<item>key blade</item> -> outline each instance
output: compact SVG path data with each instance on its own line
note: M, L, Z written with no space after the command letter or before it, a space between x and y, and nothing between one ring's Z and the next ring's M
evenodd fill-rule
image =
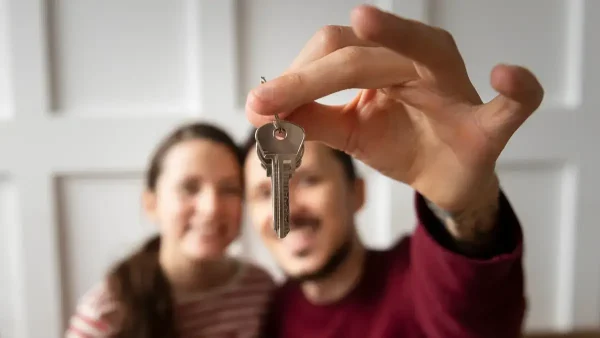
M274 230L278 237L281 239L286 237L290 230L289 217L290 210L289 199L289 192L290 166L284 162L284 158L278 155L274 155L271 163L272 167L271 171L272 175L272 188L273 224Z

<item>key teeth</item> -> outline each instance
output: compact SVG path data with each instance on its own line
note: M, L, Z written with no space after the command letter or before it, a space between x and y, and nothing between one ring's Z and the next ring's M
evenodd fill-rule
M289 228L285 227L281 227L278 232L277 234L280 240L284 238L289 234L290 230Z

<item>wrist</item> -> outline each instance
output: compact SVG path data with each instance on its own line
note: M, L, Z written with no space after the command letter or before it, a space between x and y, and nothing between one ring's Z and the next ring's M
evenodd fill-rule
M444 225L455 241L461 245L465 250L472 251L476 251L486 246L493 240L499 211L499 202L500 190L497 176L493 174L493 178L485 185L480 185L478 190L468 202L462 202L463 207L449 210L438 206L433 202L426 199L429 208Z

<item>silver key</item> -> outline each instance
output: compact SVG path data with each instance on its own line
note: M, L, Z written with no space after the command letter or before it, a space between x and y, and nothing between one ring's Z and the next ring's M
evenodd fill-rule
M264 125L257 129L255 134L257 153L263 167L267 172L267 176L271 177L272 187L273 221L274 230L279 238L284 238L290 232L289 180L292 176L296 168L300 166L304 149L304 142L305 134L302 128L292 123L280 120L276 123L269 123Z
M257 144L256 149L259 160L260 158L261 165L267 172L267 176L271 178L271 165L263 156ZM295 168L296 168L300 167L302 160L302 159L304 152L304 146L302 146L299 154L298 154Z

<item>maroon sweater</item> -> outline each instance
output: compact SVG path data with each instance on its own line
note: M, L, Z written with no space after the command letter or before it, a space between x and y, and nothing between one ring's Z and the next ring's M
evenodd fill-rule
M501 194L496 242L488 253L482 256L470 257L462 254L454 247L450 236L425 205L422 197L417 194L416 205L419 222L413 235L402 239L387 251L368 250L362 280L346 297L332 304L321 306L311 304L304 296L299 286L295 283L288 282L277 291L266 322L265 337L306 338L470 338L505 338L520 337L525 307L522 264L522 234L519 222L505 196Z

